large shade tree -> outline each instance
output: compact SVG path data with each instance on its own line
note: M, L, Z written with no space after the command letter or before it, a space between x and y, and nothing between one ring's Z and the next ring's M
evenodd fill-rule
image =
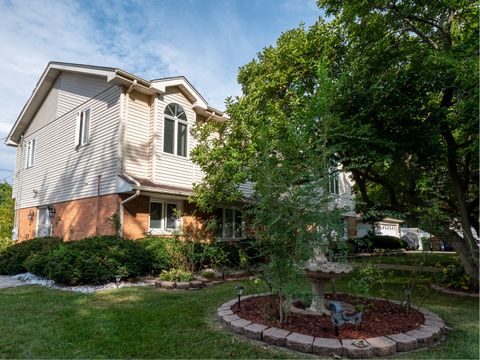
M327 105L319 110L332 125L329 141L341 163L352 173L362 200L359 209L374 217L388 213L400 214L411 226L421 226L440 238L449 242L459 254L466 271L478 287L478 242L476 238L479 230L478 157L478 83L478 8L475 1L395 1L391 0L369 1L345 1L319 0L319 5L325 8L329 15L334 15L346 47L340 72L332 72L329 64L325 63L326 74L320 81L316 98Z
M202 207L239 198L239 183L260 179L266 168L257 166L266 153L275 154L277 159L300 159L308 153L308 162L295 161L296 181L302 182L302 176L319 172L314 166L324 167L330 161L339 161L354 177L359 200L357 209L371 218L379 218L389 213L402 218L411 226L420 226L450 243L459 254L466 271L478 285L478 244L475 238L478 228L478 11L474 1L322 1L318 3L334 18L326 24L321 20L307 30L302 27L283 33L274 47L266 48L251 62L240 69L238 78L244 95L227 101L227 111L232 119L223 123L201 123L195 131L200 143L192 156L206 174L204 182L196 187L196 199ZM323 162L311 161L315 156L322 157Z

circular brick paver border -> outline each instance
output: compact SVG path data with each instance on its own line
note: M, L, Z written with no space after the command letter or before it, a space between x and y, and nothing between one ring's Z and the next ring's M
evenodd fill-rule
M233 313L232 309L237 303L237 299L233 299L220 306L217 310L217 315L221 322L229 329L248 338L274 345L286 347L297 351L325 356L338 356L348 358L360 358L383 357L424 348L428 348L441 342L445 335L445 325L442 319L437 315L424 308L418 310L424 314L425 319L424 323L415 329L407 332L364 339L368 343L366 347L360 348L354 345L355 339L335 339L314 337L257 323L244 319ZM241 296L241 301L249 298L263 295Z

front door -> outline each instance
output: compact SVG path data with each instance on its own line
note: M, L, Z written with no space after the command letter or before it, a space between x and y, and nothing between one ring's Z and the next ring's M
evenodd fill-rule
M36 236L39 237L51 236L51 223L50 218L47 207L42 207L38 209L37 226L37 232Z

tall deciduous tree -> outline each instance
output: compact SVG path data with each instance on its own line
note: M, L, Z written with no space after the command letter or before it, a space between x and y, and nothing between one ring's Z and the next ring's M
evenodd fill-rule
M360 200L358 210L375 218L390 214L403 217L409 225L420 226L450 243L459 254L466 271L478 285L478 243L474 236L479 232L478 211L478 9L474 1L336 1L322 0L318 3L334 18L328 24L320 20L307 31L302 27L283 33L275 46L264 49L255 60L241 68L238 77L244 95L227 101L227 110L232 119L223 123L200 124L196 130L200 145L194 153L194 158L206 173L205 181L196 188L197 199L201 205L230 201L239 197L238 184L255 180L266 168L258 166L263 154L275 154L278 160L284 157L326 157L323 164L297 161L295 171L306 176L320 172L314 166L324 166L332 158L342 163L345 169L352 173ZM288 144L301 144L298 152L277 150Z
M12 198L12 188L10 184L4 182L0 184L0 238L11 238L14 220L14 202Z
M320 110L331 122L329 143L346 169L351 171L362 201L360 209L368 213L384 214L390 212L402 214L410 225L421 226L451 244L459 254L465 269L478 286L478 242L475 238L479 231L478 190L479 172L478 123L479 75L478 62L478 7L475 1L396 1L392 0L352 1L319 0L318 4L326 9L327 13L335 16L339 31L344 34L345 51L340 72L331 71L332 66L324 61L327 76L320 80L317 98L327 105Z

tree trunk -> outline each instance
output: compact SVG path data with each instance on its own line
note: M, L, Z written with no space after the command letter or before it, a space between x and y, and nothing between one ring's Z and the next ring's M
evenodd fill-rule
M457 233L453 230L447 230L438 235L444 239L452 246L459 256L462 264L467 275L471 277L472 281L472 285L478 290L479 286L479 273L478 258L479 254L478 247L475 247L472 252L470 245L466 243L468 240L463 238Z

